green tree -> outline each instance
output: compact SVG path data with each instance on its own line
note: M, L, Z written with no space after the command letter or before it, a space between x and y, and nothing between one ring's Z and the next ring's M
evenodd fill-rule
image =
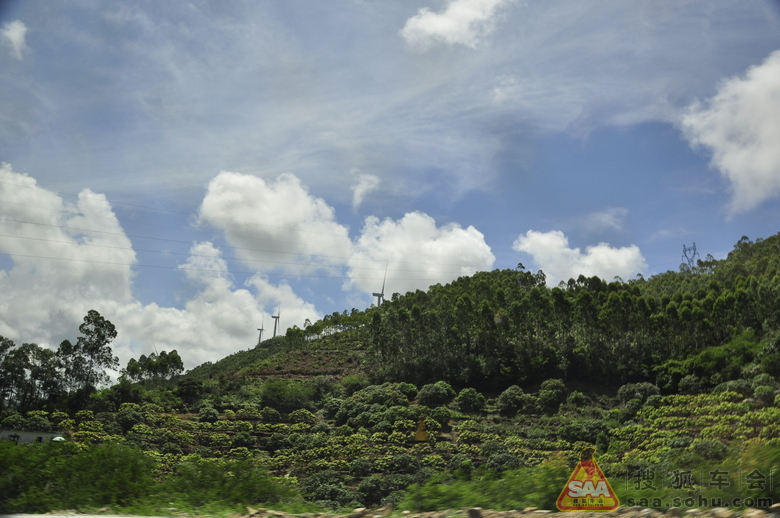
M108 382L109 378L104 369L117 369L119 365L118 358L114 356L110 344L118 336L114 325L103 317L95 310L90 310L79 327L80 335L75 345L66 340L61 343L57 353L63 367L67 385L71 392L75 390L93 390L101 383Z

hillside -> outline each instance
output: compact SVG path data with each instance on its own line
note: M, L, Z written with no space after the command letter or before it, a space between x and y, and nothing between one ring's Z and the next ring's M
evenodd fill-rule
M551 508L583 449L591 445L621 499L662 509L690 497L707 498L707 505L744 498L779 497L770 477L780 458L780 342L780 234L761 241L740 240L726 260L701 260L696 267L623 282L581 277L548 289L543 273L512 270L484 272L424 291L394 296L380 307L334 315L172 379L152 375L135 384L128 379L86 397L51 397L23 407L5 392L2 427L57 427L87 452L112 446L133 446L154 463L155 479L191 509L201 508L207 501L180 490L184 482L228 506L275 500L311 509L386 505L430 510L476 506L498 509ZM40 477L2 480L0 512L46 510L31 504L47 482L46 468L39 468ZM262 494L239 490L230 483L239 466L271 472ZM415 441L419 421L424 421L428 437ZM208 466L213 478L197 478ZM217 479L222 491L212 491Z

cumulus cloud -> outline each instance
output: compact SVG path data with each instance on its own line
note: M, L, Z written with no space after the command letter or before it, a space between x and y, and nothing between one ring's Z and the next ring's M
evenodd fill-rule
M178 269L197 291L179 308L140 303L133 295L134 269L138 263L131 243L105 196L85 189L72 204L38 185L34 178L14 171L9 164L1 164L0 170L0 266L0 283L0 334L15 341L34 342L54 348L64 339L74 339L85 314L94 308L115 325L119 333L113 345L123 365L131 358L157 350L178 350L188 369L205 361L216 361L233 352L253 346L257 340L257 326L271 322L270 316L281 304L282 314L279 333L284 333L287 327L321 317L312 304L305 302L285 283L274 284L259 273L247 280L244 287L235 287L226 263L218 249L210 242L193 243L186 261Z
M433 12L426 8L421 8L416 15L408 19L400 33L410 46L421 49L425 49L437 43L460 44L473 48L478 45L480 38L493 30L498 9L512 0L452 0L442 12Z
M582 223L585 229L589 232L595 233L607 230L622 230L622 221L628 213L627 208L611 208L587 214L584 218Z
M351 188L353 192L353 208L357 209L362 203L366 194L377 189L380 183L380 178L377 176L372 174L360 173L356 171L352 171L355 176L356 182Z
M274 181L266 181L256 176L222 171L208 185L207 192L199 210L199 220L223 231L228 242L236 248L237 256L259 272L277 269L301 273L301 267L330 267L344 264L352 247L347 228L336 222L334 209L321 199L310 195L305 187L296 176L288 173L282 174Z
M160 307L154 303L144 306L137 302L117 308L117 326L130 336L147 344L154 342L158 349L177 350L190 367L204 362L217 360L237 350L249 348L258 340L257 328L263 323L266 330L264 337L271 337L271 317L281 305L282 316L278 333L283 335L287 328L302 324L307 317L313 321L321 317L312 304L305 302L286 284L274 285L258 274L247 280L245 288L235 288L225 262L221 257L221 253L210 241L193 244L190 250L191 255L180 268L194 284L200 286L200 291L186 303L184 309Z
M10 47L9 51L12 57L16 58L18 60L22 60L23 56L22 52L27 49L25 38L27 28L25 24L18 20L4 24L0 32L0 36L4 45Z
M513 250L530 254L536 265L544 271L549 285L555 285L562 280L576 278L581 274L588 276L596 276L609 280L617 276L628 278L646 269L647 265L638 247L634 245L618 248L614 248L605 243L587 247L584 253L578 248L570 248L567 237L561 231L541 232L530 230L524 235L520 235L513 244Z
M460 276L471 275L477 271L491 269L495 258L481 233L471 225L465 229L454 223L439 227L433 218L420 212L413 212L396 221L388 219L381 221L373 216L366 218L361 234L355 244L353 254L349 261L348 287L355 287L365 292L376 292L380 290L385 269L387 267L386 297L395 292L404 293L418 289L425 289L432 284L449 282Z
M716 94L706 101L694 103L681 118L681 125L685 138L694 146L707 148L712 153L711 166L716 169L730 182L733 194L729 209L731 214L745 212L755 208L765 201L780 195L780 99L780 51L775 51L761 64L750 68L743 77L732 77L721 83Z
M75 203L67 203L58 196L38 186L36 180L24 174L14 172L10 165L0 165L0 253L9 255L13 263L12 268L0 271L0 334L10 338L28 341L42 340L49 335L71 329L74 321L80 321L89 309L89 300L113 300L123 302L131 300L130 284L136 256L105 196L86 189L79 194Z

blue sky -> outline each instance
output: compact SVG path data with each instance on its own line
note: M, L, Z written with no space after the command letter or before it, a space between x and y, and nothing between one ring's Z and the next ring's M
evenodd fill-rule
M777 234L780 217L780 3L773 1L605 1L433 0L313 2L254 1L132 2L89 0L52 3L23 0L0 3L0 307L0 336L52 346L76 336L79 322L93 308L118 326L115 348L122 361L158 350L178 349L188 367L254 346L261 323L269 331L272 315L280 305L282 329L344 309L368 307L387 270L387 295L422 288L485 269L525 267L544 270L551 285L580 274L626 279L679 268L683 245L696 244L700 254L723 258L744 234L752 239Z

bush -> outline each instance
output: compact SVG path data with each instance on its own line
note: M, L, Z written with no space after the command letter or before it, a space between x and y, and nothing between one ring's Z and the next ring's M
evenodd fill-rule
M268 406L274 408L280 412L288 413L298 409L306 408L310 406L315 394L314 388L298 380L290 380L277 379L268 381L262 386L261 393L261 401L264 406Z
M438 407L432 409L428 412L428 416L435 421L442 427L444 427L448 425L451 418L451 414L450 410L445 407Z
M567 424L560 429L559 434L560 438L573 443L580 441L586 442L594 445L600 433L607 433L609 429L606 424L599 420L591 419Z
M365 477L369 475L372 469L372 465L371 461L365 458L357 458L350 463L349 472L351 477L357 478L361 478Z
M569 394L566 400L567 405L572 405L570 406L577 407L586 404L587 400L585 396L582 392L576 390Z
M522 403L523 389L516 385L512 385L499 395L497 401L497 405L500 411L505 412L514 412L518 410L522 407Z
M266 406L259 412L260 417L263 423L277 423L281 421L281 416L280 412L273 408Z
M621 386L617 394L618 399L623 402L626 402L632 399L638 399L643 403L651 396L660 394L660 390L657 386L647 382L642 382L640 383L632 383Z
M743 397L750 397L753 393L753 389L750 383L745 380L733 380L721 383L715 387L712 391L713 394L719 394L725 392L734 392L738 393Z
M404 453L393 456L393 463L394 471L402 473L412 474L417 472L419 466L417 459L413 456L407 453Z
M472 459L466 455L460 453L452 456L450 460L449 469L454 472L460 471L463 475L468 475L472 472L474 468Z
M695 375L690 374L683 377L680 381L678 385L678 389L681 394L695 394L700 392L701 388L701 380Z
M291 490L271 479L263 468L247 459L228 460L224 459L217 461L209 459L200 459L179 463L175 469L175 476L170 477L163 485L163 494L168 493L171 500L195 506L200 506L222 502L235 505L248 505L264 502L277 502L291 495Z
M566 388L561 379L549 379L542 383L538 394L539 402L543 408L551 410L557 409L559 405L565 401L566 395Z
M218 411L214 408L209 406L205 406L200 409L198 416L198 422L204 422L213 423L219 421L219 415Z
M728 450L726 445L719 441L713 440L696 440L691 444L690 449L695 454L700 456L705 459L710 460L715 460L717 461L722 460L726 457Z
M353 394L369 386L369 381L365 376L361 375L349 375L344 377L341 381L341 385L345 391L348 396Z
M480 412L484 407L485 403L485 399L483 395L473 388L470 387L462 389L455 400L461 410L467 412Z
M303 423L312 425L317 422L317 418L311 411L304 409L299 409L294 411L289 414L289 418L292 423Z
M430 407L435 407L448 404L456 394L449 384L443 381L440 381L433 384L424 385L417 394L417 400L420 405L424 405Z
M541 403L539 398L531 394L523 394L521 398L522 404L522 412L526 414L536 414L540 412L542 407Z
M14 411L0 422L0 428L8 430L6 429L23 430L26 426L26 419L21 415Z
M754 391L753 396L756 399L761 401L767 405L774 403L775 389L770 386L757 386Z
M254 448L255 444L255 438L246 431L243 431L236 434L233 438L231 443L233 448L243 447L248 448Z
M415 385L408 383L404 382L398 384L398 390L406 396L409 401L412 401L417 395L418 391Z
M56 509L111 505L128 505L149 494L153 485L154 462L140 450L119 444L107 444L85 448L74 443L56 443L51 442L18 447L10 443L0 444L0 462L5 476L0 481L0 513L41 513Z
M386 495L382 487L382 479L375 475L363 479L357 487L357 492L361 502L365 506L376 506L380 504L382 498Z
M765 373L761 373L752 378L751 384L754 388L758 386L768 386L773 388L777 388L778 384L774 377L770 375Z
M494 455L489 458L486 463L486 467L491 470L500 473L507 470L519 469L522 465L522 462L520 458L514 455L505 453L500 454Z

